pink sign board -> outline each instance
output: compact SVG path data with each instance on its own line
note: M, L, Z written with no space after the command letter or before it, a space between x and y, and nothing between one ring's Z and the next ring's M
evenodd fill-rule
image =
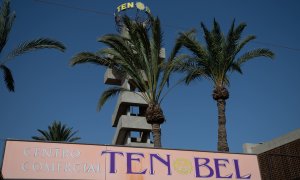
M101 145L71 144L19 141L7 140L6 144L2 167L2 172L4 179L61 179L72 180L76 179L95 180L154 180L160 179L167 180L193 180L204 179L208 180L239 179L261 180L258 164L257 155L252 155L225 153L207 152L180 150L145 148L124 147Z

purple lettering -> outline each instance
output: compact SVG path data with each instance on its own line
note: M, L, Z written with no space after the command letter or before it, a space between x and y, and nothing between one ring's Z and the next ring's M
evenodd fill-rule
M220 169L220 167L225 167L226 169L226 163L230 162L227 160L229 159L214 159L215 165L216 178L232 178L232 176L233 174L228 175L224 176L221 176ZM221 161L225 162L223 163L219 162Z
M211 177L215 174L214 173L213 169L207 164L211 161L207 158L196 158L194 159L195 165L196 177L205 178ZM208 169L209 170L209 174L207 175L201 175L200 172L200 168L203 167L204 167ZM200 164L199 160L205 160L205 162Z
M132 169L132 161L135 161L140 162L140 158L134 158L131 156L136 155L143 157L144 159L144 155L141 153L127 153L127 174L145 174L147 170L147 169L144 170L140 172L133 172Z
M167 156L167 160L165 160L162 158L157 154L150 154L150 166L151 164L150 170L150 174L153 175L154 173L153 157L154 158L156 159L162 163L166 166L167 166L168 170L168 175L171 175L171 171L170 160L170 155L165 155Z
M110 154L110 173L116 173L115 162L115 155L118 154L124 156L122 152L105 151L102 151L101 155L109 153L107 154Z
M234 161L235 171L236 169L236 175L237 179L250 179L251 178L251 174L242 175L242 177L239 169L239 167L238 160L236 159L232 160Z

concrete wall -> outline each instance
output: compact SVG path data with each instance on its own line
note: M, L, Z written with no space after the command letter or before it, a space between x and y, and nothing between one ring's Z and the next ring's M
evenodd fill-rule
M256 144L247 143L243 145L245 153L257 154L262 178L264 180L300 180L300 129L297 129L287 134L264 143Z

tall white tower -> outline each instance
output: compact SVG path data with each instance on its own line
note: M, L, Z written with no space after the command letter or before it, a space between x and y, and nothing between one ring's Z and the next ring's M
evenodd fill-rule
M152 147L154 146L151 140L151 125L146 122L145 113L148 104L144 101L142 97L137 94L140 92L135 92L136 88L132 84L130 78L122 76L116 72L112 69L108 68L106 71L104 79L104 83L110 85L117 85L127 89L132 92L123 92L119 95L112 118L112 126L117 128L113 139L112 144L117 145L139 146L144 147ZM123 16L127 15L133 21L145 24L145 28L149 28L150 24L149 21L150 9L141 2L127 2L129 3L124 3L117 7L115 14L115 19L118 32L125 36L127 35L127 31L123 23Z

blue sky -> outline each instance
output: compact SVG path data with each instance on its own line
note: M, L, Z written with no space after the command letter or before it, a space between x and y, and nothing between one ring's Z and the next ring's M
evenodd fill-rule
M111 125L111 118L116 102L116 98L108 102L100 112L96 112L96 106L101 93L107 86L103 82L105 69L91 64L70 67L69 62L72 56L83 51L96 51L105 46L96 40L106 33L116 33L113 14L115 8L125 1L97 0L74 0L46 1L107 13L101 14L44 3L33 0L14 0L11 7L16 13L17 17L4 53L22 42L40 37L51 37L64 43L67 48L65 53L52 50L43 50L21 56L5 64L12 70L15 80L16 93L9 93L1 77L0 82L0 104L1 124L0 128L1 148L3 148L3 140L7 138L30 140L32 135L37 135L37 129L46 129L49 124L55 120L59 120L79 131L80 143L111 144L115 129ZM300 109L299 103L300 97L300 46L299 1L283 1L275 0L261 1L257 0L251 1L230 0L226 1L211 0L159 1L144 0L144 3L150 7L152 14L160 17L164 36L164 45L168 55L179 32L197 27L199 40L203 42L203 34L199 27L202 20L210 29L214 17L219 22L225 34L235 17L237 23L246 22L247 26L243 36L253 34L257 36L257 41L250 43L246 50L261 47L269 48L277 55L274 61L260 57L243 66L244 75L230 74L230 98L227 102L227 120L228 140L231 152L242 152L242 144L248 142L257 143L270 140L300 127L299 115ZM213 86L211 82L204 79L193 83L189 86L181 85L174 89L164 101L162 105L167 121L162 127L162 142L164 147L169 148L215 151L217 139L217 107L211 96ZM295 50L278 46L287 46ZM179 78L175 76L173 81Z

